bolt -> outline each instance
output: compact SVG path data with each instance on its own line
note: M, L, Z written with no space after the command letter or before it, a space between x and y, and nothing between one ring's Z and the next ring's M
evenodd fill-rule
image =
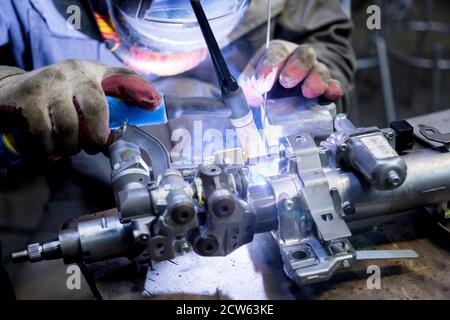
M191 222L195 217L196 213L195 209L191 203L179 203L174 206L170 211L170 215L172 219L176 224L181 225L185 225Z
M295 155L294 151L292 147L287 147L285 150L285 154L286 158L288 158L289 159L294 157Z
M204 256L211 256L215 254L219 247L219 244L217 240L214 236L210 235L207 235L200 238L195 242L194 249L199 255Z
M385 133L385 137L389 140L391 140L395 137L395 133L392 131L388 131Z
M182 240L179 246L179 253L181 254L185 254L189 253L190 249L191 248L189 244L186 240Z
M218 175L222 172L221 171L220 167L213 165L212 165L207 168L207 172L212 175Z
M235 203L231 197L227 196L221 196L214 201L213 200L212 208L212 212L219 218L226 218L230 216L234 213L236 207Z
M401 181L401 179L397 172L392 170L387 174L386 181L389 186L396 187L400 185Z
M284 201L284 208L289 211L291 211L294 207L294 201L290 198L286 198Z
M339 145L338 149L340 150L338 151L344 152L348 150L348 145L346 144L341 144L342 145Z
M350 267L350 262L348 260L344 260L342 263L342 265L345 269L346 268Z
M307 141L306 137L300 135L295 138L296 142L301 143L303 143Z
M351 215L355 214L355 208L351 202L347 201L346 200L343 204L343 211L345 215Z
M148 235L144 234L140 236L139 239L140 242L145 242L149 239Z

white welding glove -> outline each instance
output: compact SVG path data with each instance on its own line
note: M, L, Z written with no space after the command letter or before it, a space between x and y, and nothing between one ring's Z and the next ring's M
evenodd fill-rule
M239 81L242 88L250 105L255 106L259 106L262 102L263 96L272 89L277 81L286 89L291 89L299 85L299 91L305 98L315 98L320 96L333 101L342 97L344 93L342 87L338 81L331 78L330 72L326 65L318 61L315 50L310 45L304 44L300 46L294 43L282 40L275 40L270 43L269 48L264 47L259 50L251 60L241 75Z

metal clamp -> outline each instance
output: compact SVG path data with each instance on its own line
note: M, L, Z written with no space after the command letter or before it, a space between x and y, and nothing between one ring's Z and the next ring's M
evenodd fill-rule
M419 130L420 133L428 140L444 144L445 146L449 146L450 144L450 133L442 134L439 130L435 128L430 126L420 125Z

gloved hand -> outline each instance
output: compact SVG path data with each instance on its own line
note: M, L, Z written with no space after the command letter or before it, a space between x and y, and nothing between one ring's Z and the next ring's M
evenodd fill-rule
M109 123L109 110L104 94L119 98L128 103L150 110L156 109L160 104L162 98L152 85L133 72L123 68L110 68L95 62L70 60L30 72L13 75L0 80L0 129L18 131L24 138L25 148L31 148L35 151L43 152L48 156L59 156L76 154L82 149L92 154L99 152L108 143L110 134Z
M239 82L243 90L250 105L254 106L258 106L262 103L264 94L272 89L277 80L285 89L291 89L301 84L301 92L305 98L314 98L322 96L329 100L336 100L343 95L343 90L339 82L331 78L328 68L317 60L315 50L307 44L301 45L281 40L275 40L270 43L269 49L264 47L259 50L251 60L239 78Z

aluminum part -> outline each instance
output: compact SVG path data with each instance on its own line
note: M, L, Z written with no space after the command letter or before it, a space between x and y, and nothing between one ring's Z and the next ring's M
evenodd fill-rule
M321 139L313 132L298 132L287 137L287 142L279 152L254 163L246 160L239 149L221 151L216 155L214 163L190 168L171 168L164 148L135 129L126 130L123 138L110 147L112 175L111 180L119 212L83 217L66 225L59 233L58 239L41 244L32 244L12 256L14 262L37 261L63 258L65 263L84 261L89 263L123 256L133 259L146 251L153 261L169 260L193 250L202 256L223 256L252 241L256 233L271 232L278 245L286 274L299 285L303 285L328 280L337 270L349 267L358 260L416 258L418 254L411 250L377 251L355 251L349 240L351 227L365 223L372 224L395 213L429 205L438 205L450 201L450 154L446 148L432 148L416 150L400 156L394 151L395 137L391 129L357 128L343 115L338 115L334 124L338 130ZM152 152L149 164L144 159L142 152ZM311 122L323 123L324 118L311 116ZM263 168L274 163L277 169L268 171Z

